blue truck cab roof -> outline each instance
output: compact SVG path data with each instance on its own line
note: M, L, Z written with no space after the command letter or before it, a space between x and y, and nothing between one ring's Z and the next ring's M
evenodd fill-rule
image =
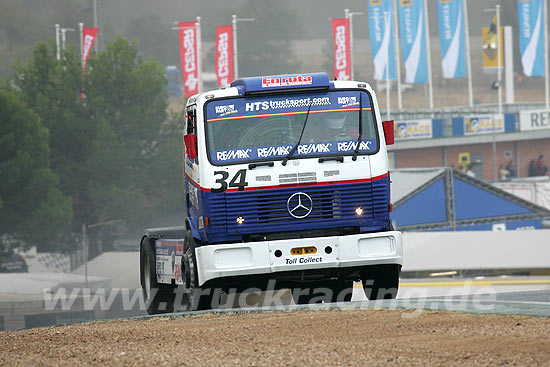
M276 91L281 91L309 89L317 89L315 90L334 88L334 84L330 82L327 74L322 72L316 73L293 74L285 75L262 76L237 79L231 83L231 87L235 87L239 90L239 94L257 94L270 93Z

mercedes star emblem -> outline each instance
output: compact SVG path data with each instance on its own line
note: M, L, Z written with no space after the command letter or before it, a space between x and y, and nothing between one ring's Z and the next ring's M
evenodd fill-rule
M311 212L313 208L313 203L311 197L305 193L301 192L297 192L290 196L287 202L287 208L290 215L298 219L307 217Z

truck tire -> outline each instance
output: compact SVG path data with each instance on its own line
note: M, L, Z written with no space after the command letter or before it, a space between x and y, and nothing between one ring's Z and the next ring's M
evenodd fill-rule
M352 298L353 290L353 281L343 281L337 280L330 286L332 290L332 298L331 302L350 302Z
M386 264L380 265L370 266L367 272L365 273L363 281L363 286L366 296L369 300L388 299L395 299L397 295L399 286L399 281L400 265L396 264Z
M219 300L220 292L215 293L215 289L199 287L196 256L195 250L197 246L196 242L190 230L187 230L185 238L185 255L188 260L188 268L184 277L184 279L188 279L189 283L182 299L182 305L184 310L207 310L219 306L219 302L215 305L213 305L214 295L217 294Z
M141 243L140 265L141 269L140 273L143 296L147 314L157 314L173 312L174 310L174 301L175 299L174 286L167 284L160 284L157 282L156 271L156 257L152 247L148 238L144 238Z
M350 302L351 301L353 289L353 281L332 280L314 285L310 287L297 287L291 289L294 302L297 305L316 303Z

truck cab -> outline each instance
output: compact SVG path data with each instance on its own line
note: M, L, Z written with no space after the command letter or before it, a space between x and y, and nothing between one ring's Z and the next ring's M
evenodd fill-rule
M325 73L244 78L234 81L229 88L198 94L188 100L186 108L184 175L187 218L183 227L147 230L142 239L141 273L143 286L166 288L167 295L179 286L195 290L233 290L290 288L295 303L346 301L350 301L353 281L363 281L369 299L394 298L397 293L399 272L402 264L402 233L393 230L391 220L390 179L386 146L393 143L393 121L382 122L375 94L367 83L351 81L330 81ZM315 288L323 288L333 295L316 296ZM197 308L210 308L197 300L186 300ZM161 299L171 301L170 295Z

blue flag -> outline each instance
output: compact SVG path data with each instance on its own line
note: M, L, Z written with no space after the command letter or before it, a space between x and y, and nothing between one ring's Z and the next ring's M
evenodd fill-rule
M438 0L438 16L439 34L441 49L442 65L443 77L448 79L453 78L459 78L466 77L465 40L463 0Z
M523 69L526 76L545 76L544 67L544 29L543 0L517 0L519 28L519 36L520 52Z
M400 31L400 40L405 66L406 73L405 78L406 83L428 83L426 43L426 26L424 18L424 0L398 0L399 5L398 8Z
M392 0L367 0L368 9L369 27L370 40L375 70L374 77L375 80L386 80L386 72L388 72L388 79L396 79L395 69L394 28L392 6ZM387 15L387 23L385 20L385 12Z

